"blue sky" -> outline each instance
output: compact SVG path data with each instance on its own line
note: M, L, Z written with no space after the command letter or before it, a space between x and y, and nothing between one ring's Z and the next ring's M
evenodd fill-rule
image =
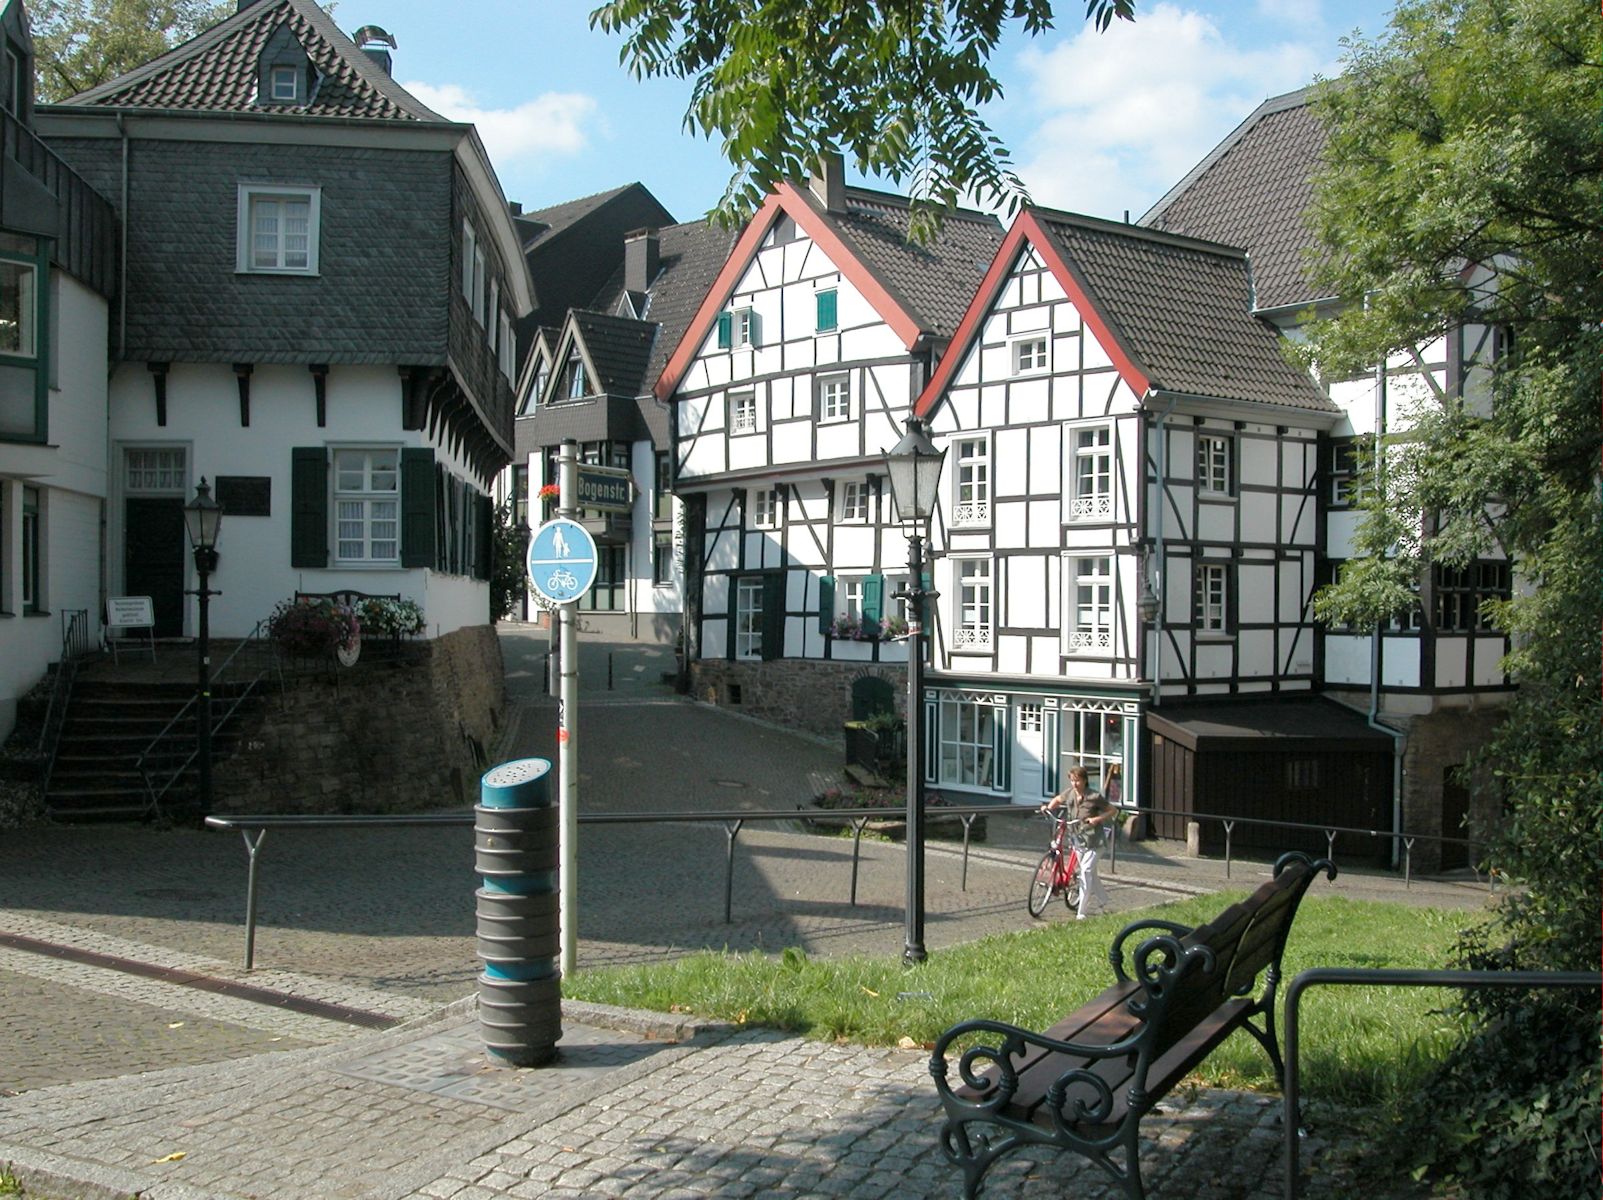
M1370 38L1383 33L1392 5L1370 0L1138 0L1138 18L1098 34L1083 23L1080 0L1060 0L1058 28L1040 39L1013 34L994 63L1007 95L987 112L1036 202L1112 218L1144 211L1264 99L1339 71L1342 38L1357 29ZM680 221L696 218L717 202L730 171L716 144L684 132L682 122L690 85L676 81L635 81L618 63L619 39L588 28L592 0L474 0L455 9L463 19L445 24L436 0L385 0L377 13L366 7L372 0L341 0L335 17L346 30L376 19L399 40L393 70L402 83L443 114L478 125L508 197L533 210L639 179Z

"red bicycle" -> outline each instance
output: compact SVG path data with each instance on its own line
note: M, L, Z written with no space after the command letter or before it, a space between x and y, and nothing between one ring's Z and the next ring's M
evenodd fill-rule
M1045 814L1054 827L1051 845L1035 870L1028 897L1028 911L1032 917L1041 918L1052 895L1061 894L1067 907L1074 910L1078 907L1081 893L1080 855L1085 845L1079 821L1073 821L1060 814L1049 813Z

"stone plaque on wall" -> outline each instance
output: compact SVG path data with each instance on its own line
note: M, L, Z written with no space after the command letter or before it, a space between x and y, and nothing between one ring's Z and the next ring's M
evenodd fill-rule
M250 476L217 476L216 481L216 498L226 516L270 516L271 478Z

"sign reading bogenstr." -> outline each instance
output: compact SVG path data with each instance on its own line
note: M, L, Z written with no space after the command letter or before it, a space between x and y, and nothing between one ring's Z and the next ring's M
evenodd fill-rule
M608 467L591 464L577 464L577 507L607 512L630 513L634 496L634 486L631 473L627 468Z
M597 574L597 549L591 534L575 521L559 517L544 523L533 533L527 554L527 567L531 586L548 601L560 604L577 600L591 589Z

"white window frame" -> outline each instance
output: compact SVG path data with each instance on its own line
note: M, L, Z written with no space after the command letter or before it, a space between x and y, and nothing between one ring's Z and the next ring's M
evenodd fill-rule
M9 245L0 249L0 270L15 272L15 346L0 345L0 358L38 360L39 303L39 267L36 249L31 255L20 249L13 252ZM14 239L19 246L24 244L21 239ZM56 311L52 295L52 314Z
M1064 652L1071 655L1108 656L1113 652L1113 621L1115 590L1114 557L1105 555L1066 555L1064 590Z
M493 352L499 353L498 335L500 328L500 286L497 280L492 279L489 284L489 300L486 313L485 326L486 338Z
M862 620L864 592L868 576L864 575L855 576L837 576L835 584L835 616L844 620Z
M314 185L304 186L240 183L237 190L236 273L315 276L319 273L321 187ZM307 203L306 262L300 265L286 265L283 230L279 231L274 265L258 265L256 259L255 211L258 201L283 205L289 202L299 201Z
M754 309L748 306L731 310L731 349L754 346L754 333L757 325Z
M737 579L731 619L735 622L734 654L737 660L761 660L763 645L763 578L759 576L744 576Z
M499 337L498 344L498 364L503 375L509 383L515 380L515 341L510 317L503 311L498 314Z
M1041 374L1050 371L1052 338L1048 331L1034 331L1014 338L1010 343L1011 373L1016 376Z
M477 233L470 221L464 218L462 230L462 273L460 284L462 296L471 304L473 292L473 266L477 248Z
M819 423L833 423L849 420L852 415L851 381L849 372L838 372L815 377L814 383Z
M1113 504L1114 450L1111 424L1075 427L1071 431L1071 452L1072 456L1070 521L1108 521L1114 518ZM1085 437L1095 439L1100 434L1103 440L1082 444ZM1089 491L1084 486L1088 481L1093 485Z
M994 791L995 774L994 711L998 706L991 699L959 694L941 695L936 704L936 761L934 773L939 785Z
M482 327L487 324L485 307L486 299L486 258L482 245L475 245L473 255L473 290L470 298L473 315Z
M995 605L996 600L994 565L991 556L952 556L954 586L953 653L990 652L994 639Z
M274 103L293 102L299 98L299 71L295 66L277 65L269 68L268 98ZM287 80L288 86L287 95L280 86Z
M336 445L331 447L332 457L330 476L333 493L332 516L334 523L334 561L342 566L370 566L392 568L400 566L401 535L400 446L354 446ZM351 488L343 485L341 459L362 455L363 487ZM391 487L373 487L374 475L380 471L388 472L393 482ZM341 525L360 523L360 534L346 537ZM362 505L360 514L342 513L341 504L358 504ZM375 526L392 526L393 533L375 537ZM360 553L353 555L345 553L347 545L360 543ZM375 546L385 544L394 547L388 554L375 553ZM385 467L377 461L380 456L387 456L390 462ZM455 524L448 517L445 525L449 534Z
M729 407L730 435L748 435L760 432L758 414L757 396L755 391L731 392L728 399Z
M861 524L867 522L869 511L869 491L867 482L862 480L848 480L837 483L837 503L836 520L841 523Z
M24 484L19 487L20 509L20 609L25 613L39 613L45 610L45 573L47 568L45 546L45 502L46 490L34 485Z
M779 490L774 488L759 488L748 491L748 501L752 518L751 528L761 530L776 530L783 527L783 501Z
M1219 636L1229 633L1229 566L1222 563L1199 563L1196 568L1196 627L1198 635Z
M954 503L953 510L953 527L989 526L991 519L991 442L987 435L954 438L952 442Z
M1196 434L1197 486L1202 494L1213 497L1229 497L1233 495L1233 438L1225 434L1200 432Z
M181 446L125 446L123 453L123 491L130 495L183 495L187 492L188 470L187 448Z

